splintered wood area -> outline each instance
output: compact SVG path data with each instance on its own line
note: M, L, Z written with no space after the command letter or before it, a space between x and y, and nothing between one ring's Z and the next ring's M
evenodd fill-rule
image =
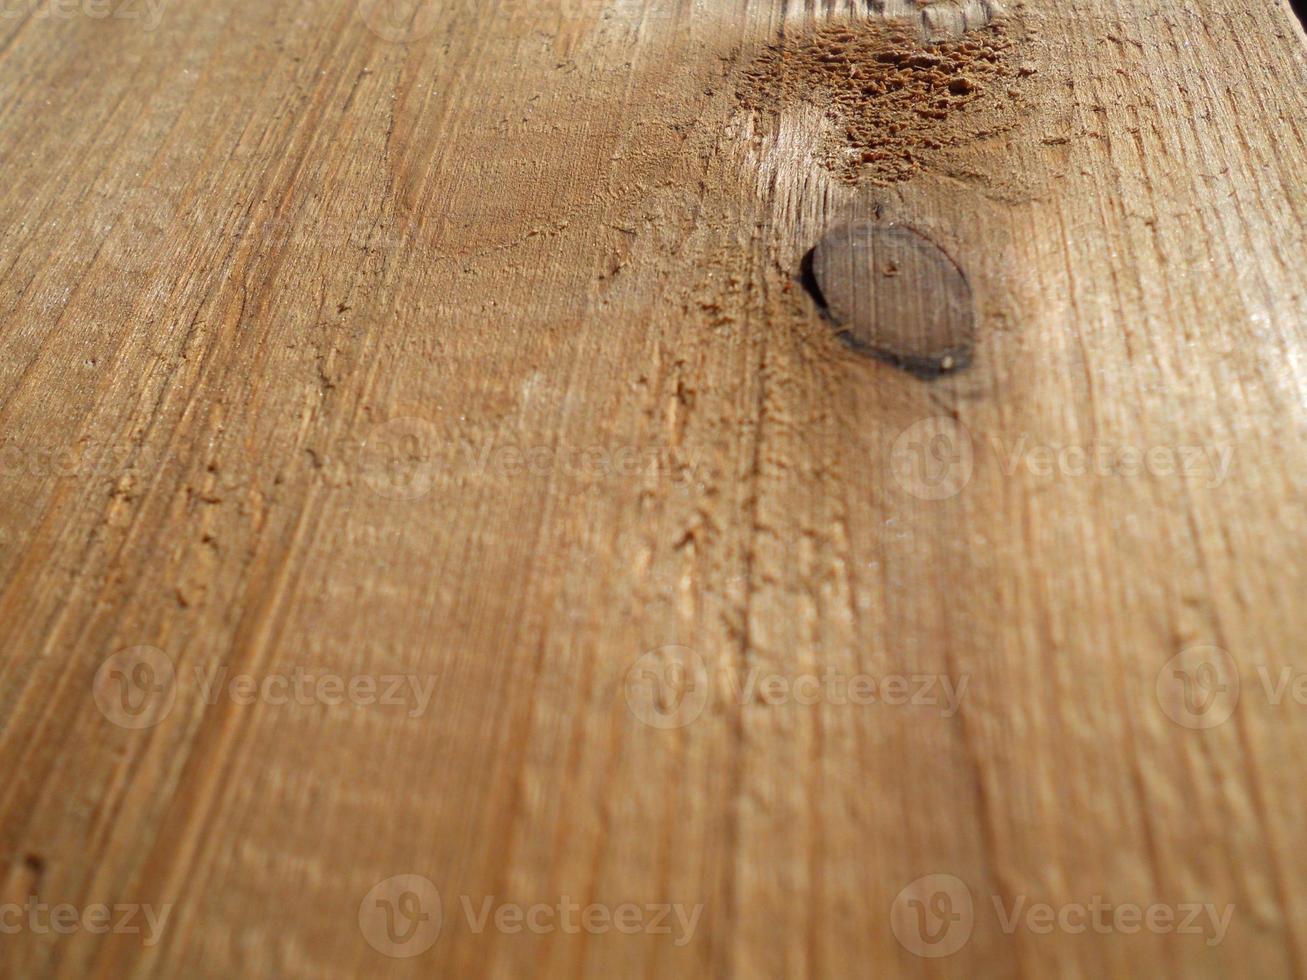
M794 0L235 0L8 4L0 27L0 975L18 977L1289 977L1307 971L1307 661L1307 273L1307 40L1286 2Z

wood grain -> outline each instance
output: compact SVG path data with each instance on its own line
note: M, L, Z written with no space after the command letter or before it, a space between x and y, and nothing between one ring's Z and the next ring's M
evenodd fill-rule
M1295 694L1305 628L1307 217L1307 40L1283 3L1030 0L924 49L925 4L450 0L387 11L335 0L5 7L0 23L0 612L1 972L11 977L538 976L1295 976L1304 972L1307 707ZM918 229L966 270L977 320L972 367L928 383L842 346L800 280L803 256L834 227L874 217ZM27 902L168 910L156 933L41 928ZM1188 904L1231 910L1226 929L1184 919ZM1093 903L1111 905L1106 928L1075 928Z

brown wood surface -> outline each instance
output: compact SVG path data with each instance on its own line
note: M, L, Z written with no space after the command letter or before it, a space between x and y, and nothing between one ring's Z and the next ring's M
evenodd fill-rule
M1294 976L1307 970L1304 637L1307 440L1307 41L1286 5L1268 0L1035 0L1009 5L730 0L441 0L394 21L388 0L40 4L7 2L0 31L0 972L10 977L239 977ZM967 276L976 315L972 365L930 383L844 346L804 285L803 258L831 228L856 220L902 222L934 241ZM167 909L158 930L46 929L24 909L34 903ZM593 905L587 925L513 929L513 907ZM1184 921L1189 905L1231 910L1226 929ZM648 906L694 911L694 928L654 920ZM1110 905L1087 929L1073 910ZM279 683L314 675L304 698Z
M837 326L839 335L854 349L864 351L927 377L969 366L974 346L975 318L970 287L964 274L945 252L908 226L866 220L838 226L820 240L811 257L814 294Z

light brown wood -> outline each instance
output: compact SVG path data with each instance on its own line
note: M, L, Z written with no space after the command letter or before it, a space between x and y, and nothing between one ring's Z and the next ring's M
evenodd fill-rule
M0 25L0 624L0 971L11 977L1295 976L1307 957L1303 690L1307 278L1304 36L1285 5L1222 0L944 5L618 0L428 2L398 18L382 3L171 0L166 6L8 7ZM918 229L966 270L977 319L972 365L929 383L843 346L802 283L802 259L833 227L871 218ZM87 911L140 903L139 932L50 931L24 905L34 901Z

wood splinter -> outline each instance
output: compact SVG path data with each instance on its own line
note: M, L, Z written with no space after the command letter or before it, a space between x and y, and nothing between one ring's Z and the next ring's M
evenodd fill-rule
M821 300L840 330L839 335L854 350L884 359L919 376L930 377L962 369L970 364L974 346L975 326L971 289L964 273L944 251L919 232L905 226L865 220L840 226L826 235L812 251L812 270Z

